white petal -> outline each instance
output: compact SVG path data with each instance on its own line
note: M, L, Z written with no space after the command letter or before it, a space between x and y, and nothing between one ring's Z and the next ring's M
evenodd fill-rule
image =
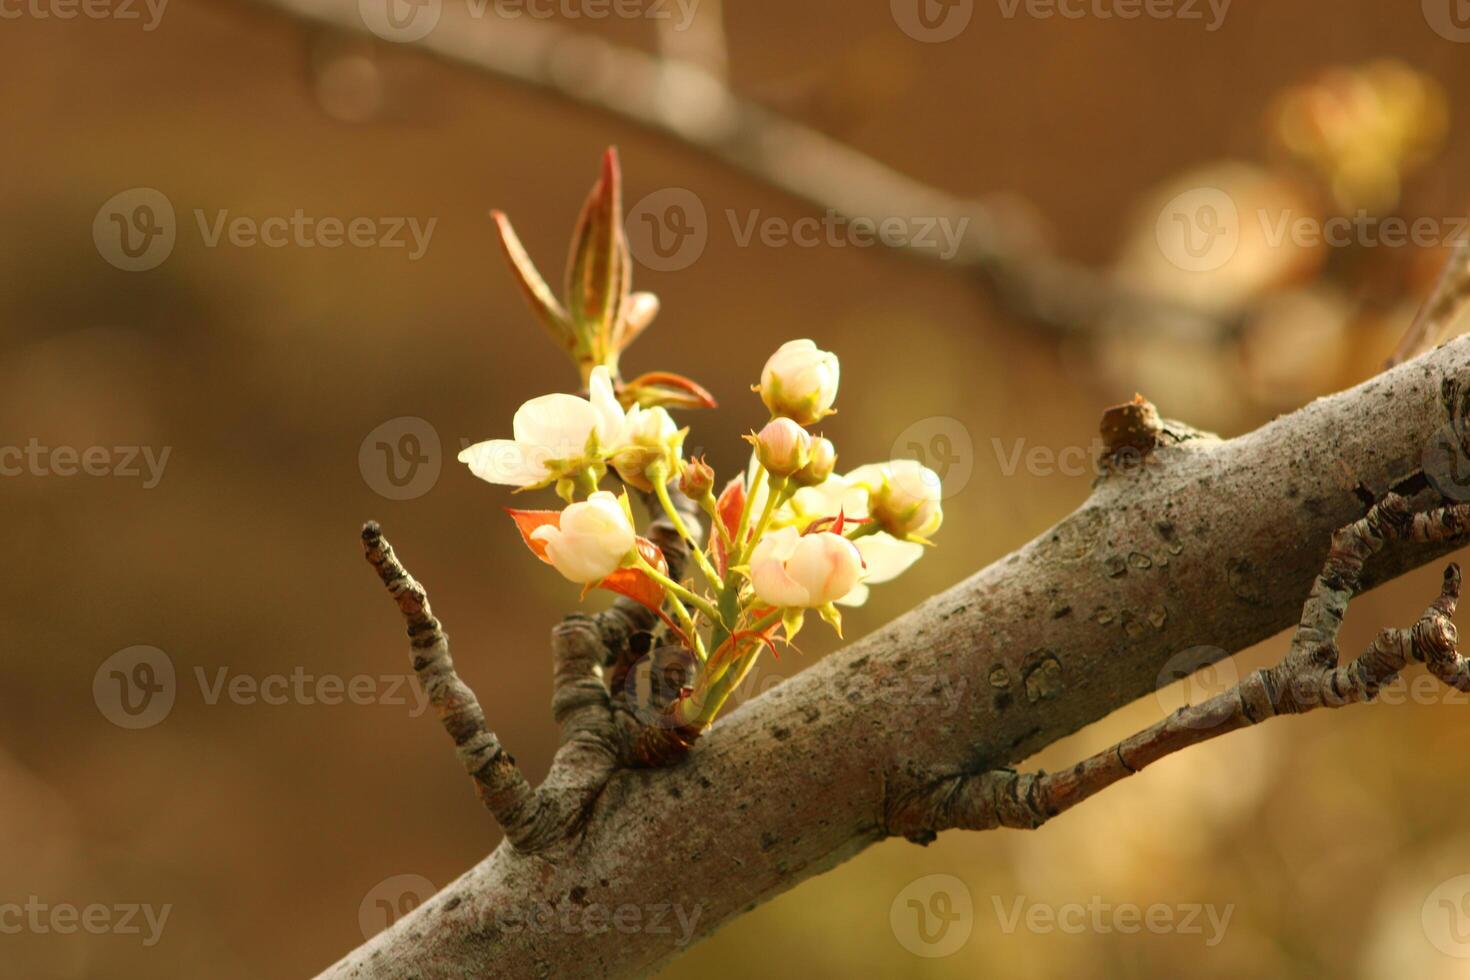
M871 591L866 584L859 582L843 597L835 600L837 605L856 607L865 604Z
M609 370L604 366L598 366L593 371L589 380L589 391L590 403L599 417L598 431L600 440L605 445L610 445L619 440L624 428L625 412L615 396Z
M587 400L566 394L551 394L532 399L521 406L514 416L513 431L517 442L544 447L553 458L569 458L581 455L588 437L600 423L600 415Z
M899 540L883 532L859 538L855 543L867 567L863 581L870 585L890 581L903 573L923 555L925 548L921 544Z
M458 460L467 465L475 476L490 483L522 487L536 486L551 477L545 462L547 454L536 447L526 446L510 440L491 440L470 446L459 453Z

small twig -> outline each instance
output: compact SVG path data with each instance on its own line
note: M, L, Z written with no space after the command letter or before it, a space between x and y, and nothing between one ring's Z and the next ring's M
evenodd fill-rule
M1334 534L1332 549L1303 608L1301 620L1286 657L1276 667L1257 671L1226 692L1174 712L1170 717L1059 773L992 770L943 778L892 804L888 830L925 844L944 829L1034 828L1169 754L1277 716L1371 701L1408 663L1421 662L1448 687L1470 692L1470 663L1456 651L1457 633L1452 620L1462 580L1457 564L1448 566L1440 595L1411 628L1383 630L1365 653L1346 665L1339 665L1337 636L1350 599L1357 588L1365 562L1391 540L1432 543L1458 537L1470 529L1470 504L1458 504L1415 515L1404 497L1390 493L1363 518Z
M524 843L535 821L537 797L510 754L505 751L495 733L490 730L474 692L457 676L446 637L432 611L424 588L404 569L376 522L368 522L362 532L365 555L396 602L408 626L414 671L478 790L481 800L514 844Z

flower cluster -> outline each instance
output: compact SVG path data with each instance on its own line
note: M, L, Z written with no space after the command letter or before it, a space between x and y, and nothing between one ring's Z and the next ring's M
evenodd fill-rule
M910 459L867 465L839 475L835 444L810 429L833 414L840 381L839 359L807 339L787 342L767 360L756 388L771 417L747 438L753 448L748 468L715 495L716 474L707 461L683 457L685 436L665 407L713 406L704 389L677 375L655 374L625 386L618 379L617 344L599 346L597 324L585 332L555 306L543 284L529 291L540 311L580 338L566 345L586 377L587 397L552 393L524 403L512 419L512 437L471 445L458 457L481 479L522 491L554 486L567 505L558 511L509 510L532 553L573 583L626 595L659 614L674 640L690 650L697 666L692 686L668 708L673 724L698 730L707 726L765 647L794 640L810 610L841 631L840 605L861 605L871 585L891 580L916 562L942 521L940 484L936 474ZM688 546L692 566L676 579L660 549L635 531L629 487L665 518ZM620 225L615 157L594 195L615 197L605 210L589 203L592 214L606 210ZM619 239L614 232L584 263L592 267L617 265ZM676 504L676 494L699 506L711 523L707 543L687 525L694 515ZM525 280L530 260L507 243L512 268ZM618 494L600 488L611 472L625 485ZM625 268L618 288L627 289Z

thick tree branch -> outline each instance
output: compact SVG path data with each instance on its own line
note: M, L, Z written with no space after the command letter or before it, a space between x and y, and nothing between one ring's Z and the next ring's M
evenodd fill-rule
M1461 447L1470 409L1470 340L1458 340L1343 394L1323 399L1237 439L1161 438L1130 462L1114 459L1081 508L1036 540L837 654L828 657L723 718L680 764L660 770L617 769L579 818L576 833L530 853L505 843L448 888L327 971L333 977L546 976L627 976L644 974L740 913L894 834L903 803L949 781L1005 768L1154 689L1162 666L1176 653L1206 644L1226 654L1262 640L1297 622L1338 530L1359 521L1371 499L1398 490L1418 509L1440 503L1423 479L1448 487L1436 455L1447 431ZM1447 551L1448 541L1385 549L1362 567L1364 589ZM1359 664L1360 674L1337 677L1338 690L1364 684L1416 647L1395 633ZM666 927L670 908L695 921L687 937ZM644 928L614 930L605 924L617 909ZM593 909L606 932L589 928Z
M1457 634L1452 621L1462 582L1457 564L1447 569L1441 594L1411 629L1383 630L1366 652L1347 665L1338 665L1337 637L1350 600L1359 583L1364 564L1389 540L1435 543L1464 536L1470 525L1470 505L1462 504L1413 515L1405 498L1391 493L1363 518L1334 535L1332 551L1303 609L1303 616L1285 660L1274 668L1259 670L1231 688L1198 704L1182 707L1169 717L1062 772L1022 774L1006 769L950 778L894 804L888 829L925 844L944 829L1034 828L1169 754L1275 717L1370 701L1411 662L1425 663L1444 684L1458 690L1470 690L1470 670L1456 648Z

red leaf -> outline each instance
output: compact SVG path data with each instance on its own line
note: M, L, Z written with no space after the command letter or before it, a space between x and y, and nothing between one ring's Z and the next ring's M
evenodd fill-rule
M605 349L611 346L613 327L622 313L630 291L631 263L622 223L621 175L616 149L610 147L605 155L601 173L582 210L575 232L568 266L566 294L573 322L598 338L601 356L616 352Z
M561 511L535 511L506 508L506 512L511 516L528 548L542 561L551 564L546 552L546 545L544 541L532 539L532 532L543 526L559 527Z
M738 526L740 516L744 509L746 497L744 478L740 476L730 481L717 500L716 512L721 523L726 529L727 535L716 533L713 540L717 569L721 576L726 575L728 557L724 542L726 535L733 542Z
M536 315L558 345L568 350L573 347L574 341L567 314L539 273L517 236L508 218L503 212L497 210L490 212L499 232L501 246L515 279Z
M662 612L662 607L665 596L665 588L637 567L619 569L600 582L595 588L608 590L627 597L657 613L673 626ZM637 537L636 546L644 560L662 573L667 573L667 562L659 547L646 538ZM682 631L676 630L683 637Z
M645 407L659 406L687 409L718 407L715 399L706 389L687 377L669 372L651 372L640 376L627 384L624 389L629 400Z

